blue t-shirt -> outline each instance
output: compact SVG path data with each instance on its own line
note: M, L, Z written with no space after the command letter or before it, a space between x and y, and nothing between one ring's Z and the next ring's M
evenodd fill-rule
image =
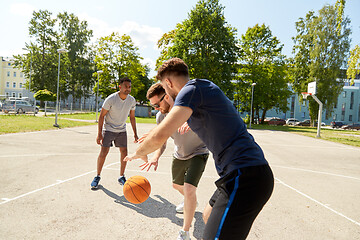
M190 107L193 111L192 115L187 121L190 127L200 138L206 145L213 154L217 171L221 178L234 170L245 167L268 164L265 158L262 150L248 131L245 124L241 118L230 100L225 95L218 86L210 81L202 79L189 80L178 94L175 100L175 106L181 106Z

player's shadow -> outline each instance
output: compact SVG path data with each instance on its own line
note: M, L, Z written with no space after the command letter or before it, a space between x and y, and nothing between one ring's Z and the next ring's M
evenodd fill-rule
M150 197L146 201L140 204L133 204L127 201L124 196L120 196L113 192L107 189L101 185L99 185L98 190L102 190L105 194L114 199L114 202L134 210L143 215L148 217L155 218L167 218L173 223L181 227L183 223L183 218L179 218L176 214L175 210L176 206L164 198L159 195L153 195L160 200ZM193 236L197 239L201 239L202 235L205 225L203 221L201 212L195 212L193 224L194 229Z

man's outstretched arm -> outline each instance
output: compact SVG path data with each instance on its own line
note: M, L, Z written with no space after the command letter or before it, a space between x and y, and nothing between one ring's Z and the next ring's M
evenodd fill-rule
M188 120L192 113L192 109L188 107L178 106L174 106L171 110L166 117L157 127L152 130L146 138L144 142L139 146L135 153L127 156L124 160L126 161L130 161L134 159L141 158L145 161L146 157L145 156L150 153L160 148L166 141L184 122Z

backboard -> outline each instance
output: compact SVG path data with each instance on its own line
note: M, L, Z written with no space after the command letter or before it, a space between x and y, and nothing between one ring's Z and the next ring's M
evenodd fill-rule
M308 83L308 91L307 92L313 95L317 94L316 93L316 82L315 81L313 82Z

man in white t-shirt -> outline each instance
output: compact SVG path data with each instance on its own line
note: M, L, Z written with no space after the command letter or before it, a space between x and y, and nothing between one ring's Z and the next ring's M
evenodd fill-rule
M183 227L180 231L177 239L184 240L190 239L190 235L189 231L194 217L197 203L197 198L196 193L197 187L206 165L209 154L209 152L206 146L194 132L185 124L170 136L174 139L175 151L173 157L172 168L173 188L179 191L184 197L184 202L176 207L176 211L179 213L184 213ZM173 105L173 101L172 98L165 94L165 90L160 83L156 83L149 88L147 93L147 97L154 108L159 111L156 115L156 121L158 125L163 121ZM155 170L157 169L158 161L160 157L166 149L166 141L161 148L156 151L152 157L147 163L142 165L143 169L147 168L148 171L153 164ZM142 138L138 141L141 142Z
M103 103L98 122L98 134L96 140L97 144L101 145L101 150L97 160L97 175L91 183L91 188L97 188L100 180L100 175L107 155L111 146L113 146L112 142L114 142L115 146L120 148L120 176L118 179L119 185L124 185L126 179L124 174L126 166L124 159L127 154L127 144L126 121L129 114L130 120L134 134L135 141L136 143L138 139L136 127L135 112L136 102L135 98L130 95L131 89L131 80L127 78L120 79L119 91L108 96Z

